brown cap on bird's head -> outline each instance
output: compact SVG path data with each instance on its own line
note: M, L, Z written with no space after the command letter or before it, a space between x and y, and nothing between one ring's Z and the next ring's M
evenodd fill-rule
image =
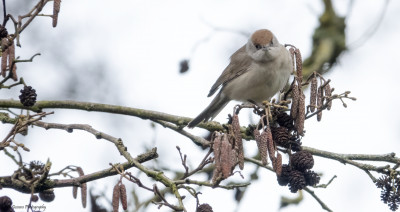
M254 32L251 37L251 40L253 44L258 44L262 46L266 46L266 45L270 44L273 38L273 36L272 32L266 29L261 29Z

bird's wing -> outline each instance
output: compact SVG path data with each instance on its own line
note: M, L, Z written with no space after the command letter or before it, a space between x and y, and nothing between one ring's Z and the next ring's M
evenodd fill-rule
M231 56L231 60L229 65L228 65L220 76L211 88L209 92L208 97L212 96L218 89L221 85L224 86L232 80L245 73L249 70L248 69L252 62L252 58L246 53L245 45L239 49Z

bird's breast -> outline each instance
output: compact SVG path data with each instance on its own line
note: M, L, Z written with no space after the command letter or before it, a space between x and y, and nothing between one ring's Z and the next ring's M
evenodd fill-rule
M268 100L276 94L280 90L285 86L292 70L291 67L291 63L288 61L284 61L276 60L266 63L259 63L253 62L249 67L248 71L238 77L234 79L224 86L222 92L226 95L231 99L240 101L244 102L248 100L252 100L258 103L260 103L265 100Z

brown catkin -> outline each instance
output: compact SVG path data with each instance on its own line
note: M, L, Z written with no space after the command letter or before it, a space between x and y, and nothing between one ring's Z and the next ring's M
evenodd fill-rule
M7 45L8 41L8 39L7 38L3 38L1 41L2 52L1 67L1 75L4 77L6 77L7 63L9 52L8 46L7 49L5 49Z
M222 141L221 138L222 136L218 133L214 133L213 137L213 144L214 160L215 166L213 175L212 180L214 183L218 181L222 174L221 171L221 164L220 160L221 146Z
M260 136L259 133L257 129L254 132L256 138L256 142L258 147L261 158L262 164L265 165L268 163L267 156L268 158L268 144L267 137L268 137L267 133L263 130L263 131ZM258 135L255 134L258 133Z
M299 135L303 135L304 128L305 116L305 95L302 93L300 96L298 110L298 115L295 122L297 131Z
M121 183L120 188L120 199L123 209L123 210L127 210L127 194L125 185Z
M119 210L120 193L120 186L118 182L114 187L113 189L112 204L113 210L114 212L118 212Z
M15 81L19 80L18 79L16 71L16 63L14 62L15 58L15 46L13 41L12 41L10 46L8 47L9 51L8 58L9 56L8 61L9 66L11 73L12 71L12 79Z
M276 159L275 155L276 149L276 147L274 143L271 130L269 126L268 125L265 132L267 136L267 145L269 157L272 162L272 164L274 164Z
M81 199L83 208L86 208L87 202L87 183L83 183L81 187Z
M218 133L214 133L215 136L213 140L213 147L215 167L216 169L220 169L221 167L220 158L221 150L222 136Z
M226 134L224 134L222 138L221 148L221 152L220 156L221 164L222 175L223 179L225 179L229 177L231 175L232 165L231 160L232 162L232 146L230 143Z
M298 110L299 96L299 89L298 85L294 83L292 87L292 93L291 91L292 98L292 102L290 114L293 119L296 119Z
M332 102L330 98L332 94L332 91L330 86L328 82L324 88L324 91L325 97L329 97L329 99L327 99L328 103L327 104L327 110L330 110L332 106Z
M86 208L87 202L87 183L83 183L81 186L81 200L83 208ZM84 173L82 168L81 167L77 167L77 169L76 169L79 175L80 176L84 176Z
M78 188L77 186L73 186L73 198L76 199L77 198L77 194Z
M232 118L232 127L234 135L235 142L234 143L234 147L238 156L237 161L238 159L239 167L242 171L244 167L244 154L243 147L242 136L240 131L240 127L238 115L235 113Z
M321 86L318 88L317 99L317 105L318 109L321 109L323 104L323 88ZM321 111L317 113L317 120L320 121L321 121L322 115L322 110L319 110Z
M278 151L277 156L277 157L274 164L273 165L274 171L275 171L277 176L280 176L282 172L282 156Z
M301 84L303 75L302 77L302 57L300 52L299 49L296 48L294 54L295 52L296 60L296 71L297 79L299 83L300 86Z
M291 68L293 69L292 72L294 73L295 72L295 68L294 64L295 60L294 57L294 53L295 51L293 47L292 46L289 50L291 57L293 67Z
M53 7L53 17L52 26L55 27L57 26L58 20L58 15L60 11L60 6L61 0L54 0Z
M317 78L315 74L314 75L311 81L310 94L310 111L313 112L315 111L315 109L317 98L317 91L318 87L317 82Z

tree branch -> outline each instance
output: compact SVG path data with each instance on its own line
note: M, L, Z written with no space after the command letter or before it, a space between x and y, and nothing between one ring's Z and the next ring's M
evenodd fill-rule
M30 107L24 107L19 101L13 100L0 100L0 107L9 108L15 108L31 110L31 111L38 112L42 111L44 109L71 109L89 111L102 112L125 115L139 117L137 118L156 120L166 121L175 124L179 126L186 126L192 119L188 117L178 116L160 112L122 106L105 104L87 102L71 101L67 100L63 101L38 101L34 106ZM222 125L217 122L211 121L213 122L202 123L197 126L211 131L218 130L223 130Z
M61 187L78 186L83 183L84 183L107 177L119 174L114 168L108 168L103 170L72 179L48 179L43 182L39 184L34 188L34 192L38 192L53 188ZM11 176L5 177L0 177L0 186L4 188L11 188L24 193L31 193L31 187L17 181L13 180ZM158 157L157 150L158 149L154 148L153 149L134 158L138 163L143 163L150 160L154 159ZM130 169L136 165L126 162L121 164L125 170Z

